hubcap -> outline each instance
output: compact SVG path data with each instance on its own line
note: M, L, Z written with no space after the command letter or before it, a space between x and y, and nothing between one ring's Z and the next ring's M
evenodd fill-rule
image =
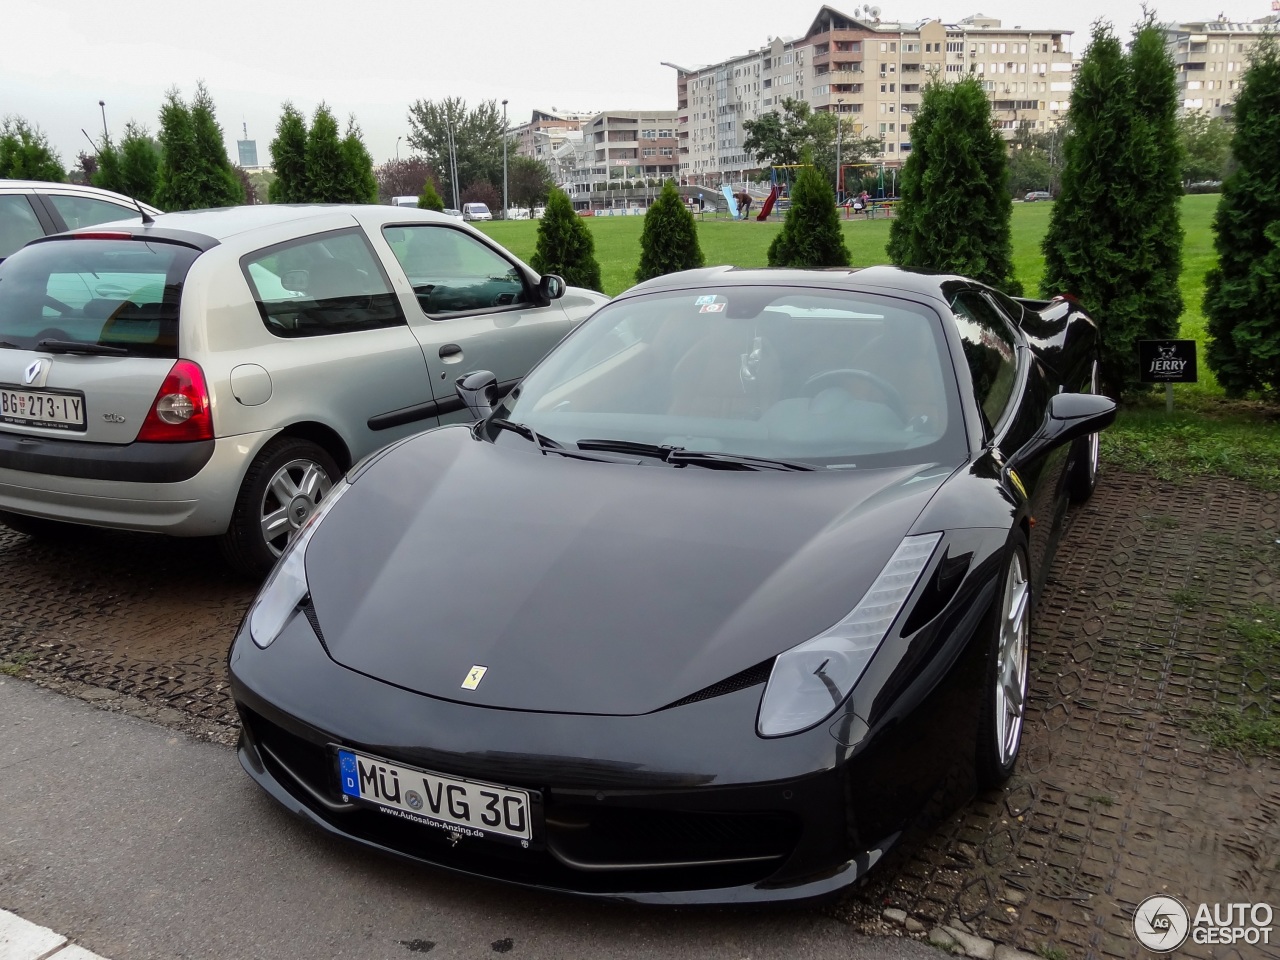
M285 547L312 514L316 507L331 489L332 483L324 469L312 460L296 459L282 466L273 476L267 486L260 508L260 526L264 542L275 556L279 556Z
M996 744L1002 767L1010 765L1018 751L1022 731L1028 682L1028 646L1030 591L1024 561L1020 553L1015 552L1011 559L1005 583L997 658L997 681L995 690Z

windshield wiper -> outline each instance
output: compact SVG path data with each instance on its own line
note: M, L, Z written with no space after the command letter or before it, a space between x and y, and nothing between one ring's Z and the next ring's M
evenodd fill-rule
M804 462L772 458L755 457L741 454L704 451L691 451L675 447L666 458L666 462L678 465L693 464L715 468L720 465L727 469L733 468L796 471L811 471L819 469L816 465Z
M18 349L17 345L11 342L7 341L0 340L0 348L13 349Z
M42 339L35 344L35 349L56 353L114 356L127 356L130 352L125 348L92 342L52 339Z
M509 430L538 445L544 453L549 449L555 450L563 448L561 444L539 433L525 424L502 418L493 417L489 419L488 423L496 428Z
M819 469L812 464L796 461L756 457L738 454L703 451L691 451L679 446L663 445L627 440L585 439L577 442L578 449L612 451L651 456L670 464L678 466L692 464L717 469L763 469L809 471Z

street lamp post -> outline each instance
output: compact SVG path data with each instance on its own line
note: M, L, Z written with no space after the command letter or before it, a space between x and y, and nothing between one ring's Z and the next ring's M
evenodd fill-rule
M399 162L399 144L403 138L403 136L398 136L395 145L395 153L396 161Z
M840 108L844 101L843 98L838 98L836 114L837 118L836 171L836 189L837 203L842 202L842 182L843 184L841 151L842 143L842 120Z
M104 134L104 147L108 139L108 133L107 122L105 116L105 101L100 99L99 102L100 109L102 113L103 128Z
M503 220L507 219L509 207L508 202L507 146L507 108L508 100L504 99L502 102L503 110Z

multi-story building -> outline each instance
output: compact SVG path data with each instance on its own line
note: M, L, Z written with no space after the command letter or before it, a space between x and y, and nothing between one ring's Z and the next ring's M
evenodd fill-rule
M880 21L877 8L867 8L856 18L824 5L800 39L773 38L759 50L708 66L689 70L670 63L677 71L678 134L681 176L698 183L718 183L742 179L761 166L761 160L745 151L745 121L754 120L790 98L808 103L813 109L838 113L853 136L881 140L881 161L897 165L911 149L910 128L924 85L932 75L949 81L976 74L990 97L994 118L1011 139L1016 128L1028 124L1041 131L1065 118L1073 80L1070 30L1042 28L1003 27L1000 21L976 15L951 25L935 20L906 23Z
M1225 19L1177 24L1165 26L1166 47L1175 60L1179 98L1182 112L1202 111L1213 117L1230 117L1239 88L1240 81L1254 47L1263 32L1280 30L1280 14L1247 23L1230 22Z
M530 121L508 128L508 135L516 141L516 154L536 158L553 167L551 159L556 150L565 140L579 137L582 124L594 115L590 113L545 111L534 109Z

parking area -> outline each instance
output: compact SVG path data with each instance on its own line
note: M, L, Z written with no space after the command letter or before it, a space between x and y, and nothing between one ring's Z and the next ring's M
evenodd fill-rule
M867 932L887 931L881 910L898 906L928 927L955 917L984 937L1052 957L1143 957L1128 928L1134 905L1150 894L1165 892L1193 902L1280 901L1280 759L1211 746L1208 731L1238 716L1280 710L1280 648L1259 641L1248 625L1280 605L1280 498L1224 479L1179 488L1142 475L1107 474L1092 502L1073 517L1037 611L1030 715L1018 772L1005 790L980 796L920 841L897 853L862 887L825 909ZM223 668L227 645L255 589L223 568L215 550L205 543L90 531L59 543L42 543L1 532L0 670L219 742L233 742L236 723ZM1256 957L1259 947L1205 947L1187 943L1181 956Z

